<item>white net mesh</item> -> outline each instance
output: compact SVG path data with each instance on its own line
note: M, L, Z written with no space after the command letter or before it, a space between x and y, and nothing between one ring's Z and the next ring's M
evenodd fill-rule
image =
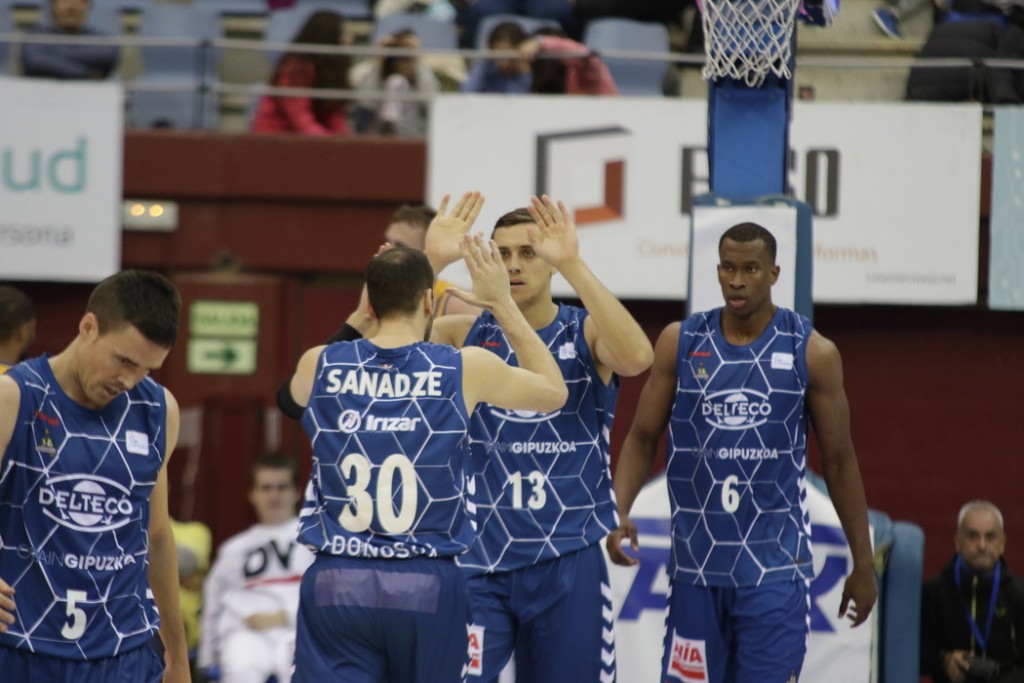
M725 77L742 81L753 88L761 85L768 74L772 73L781 78L791 78L790 61L795 20L800 0L704 0L701 4L705 40L706 62L702 73L706 80Z

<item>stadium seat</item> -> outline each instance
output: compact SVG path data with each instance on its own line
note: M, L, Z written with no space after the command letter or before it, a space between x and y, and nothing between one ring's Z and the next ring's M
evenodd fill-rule
M370 19L373 15L370 0L296 0L294 7L298 8L315 6L321 9L331 9L348 18L355 19Z
M487 49L487 39L494 27L501 23L512 21L520 24L527 34L531 34L542 28L552 28L561 31L563 27L554 19L542 19L518 15L501 14L488 16L480 21L477 32L475 44L477 49L482 50Z
M663 24L642 22L626 19L606 18L589 21L584 36L584 44L599 54L603 51L627 51L668 54L670 48L668 28ZM603 57L621 95L662 95L664 79L668 69L667 62L655 60Z
M880 683L919 683L919 660L921 592L923 572L925 539L923 530L915 524L904 521L894 521L892 529L892 544L887 557L879 600Z
M186 5L153 3L144 7L139 28L139 36L145 38L160 38L197 41L193 44L169 46L143 45L141 50L144 67L143 73L132 84L141 88L133 89L129 111L129 124L136 128L169 127L185 129L211 127L216 123L216 101L208 92L208 86L214 83L216 54L206 42L221 37L220 15L216 8L203 4Z
M13 22L9 3L5 2L0 2L0 34L9 34L13 32ZM9 71L8 67L9 43L0 39L0 74L7 74Z
M458 40L454 23L435 19L421 13L394 13L377 18L374 25L372 39L374 43L383 36L392 35L404 30L411 30L417 35L423 48L438 50L453 50L457 49Z
M215 8L222 14L239 14L255 16L260 16L268 14L269 10L266 0L203 0L204 4Z

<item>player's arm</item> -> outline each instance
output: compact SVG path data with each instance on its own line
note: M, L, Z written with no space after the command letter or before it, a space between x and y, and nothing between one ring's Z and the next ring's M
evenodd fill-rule
M677 322L666 327L660 335L655 345L653 366L639 398L634 419L620 452L613 482L620 520L620 526L607 536L606 545L611 560L617 564L628 566L637 564L637 559L624 552L621 542L628 537L631 549L635 552L639 549L636 527L629 518L629 513L636 498L649 475L656 453L658 443L669 419L677 385L676 359L681 324Z
M315 374L320 355L326 347L322 345L308 349L299 359L295 372L290 379L290 392L292 401L302 408L307 407L315 381Z
M436 277L449 265L462 258L460 243L463 237L469 233L483 206L485 200L479 191L471 191L463 194L449 213L448 208L450 195L445 194L441 201L436 215L428 227L425 237L424 252L427 256Z
M375 321L369 310L367 290L364 283L357 308L349 316L346 321L324 344L329 344L340 341L353 341L370 335L375 326ZM290 388L292 377L288 376L281 384L276 395L276 401L279 409L286 417L297 420L302 418L303 407L293 401ZM382 247L378 253L386 248Z
M824 476L830 497L837 512L852 553L854 566L845 583L839 613L840 617L849 612L854 627L867 619L878 595L867 515L867 503L858 463L852 441L848 400L844 389L841 357L835 344L815 331L808 340L807 359L809 380L806 395L807 410L820 448Z
M635 376L648 369L653 361L653 350L647 335L625 307L599 280L580 255L576 229L563 202L554 203L548 196L532 198L528 209L538 228L529 230L531 244L538 255L557 269L575 291L589 314L585 327L586 340L593 352L601 376L608 382L613 372L623 376Z
M527 321L512 298L507 272L496 244L491 240L486 242L478 236L467 236L460 246L473 281L473 294L460 293L467 301L490 310L503 330L517 358L519 367L510 366L489 351L474 347L463 348L463 387L467 411L472 412L478 402L486 402L506 409L550 412L563 406L568 395L563 376L552 354Z
M20 390L16 382L8 376L0 375L0 469L6 451L11 441L16 423L20 401ZM0 633L6 632L8 625L14 623L14 616L15 602L13 598L15 590L0 577Z
M167 471L168 463L177 443L180 420L179 408L172 394L165 389L165 397L167 406L166 451L164 463L150 497L149 548L149 582L159 611L161 624L160 635L164 645L166 666L163 679L165 683L186 683L191 680L184 624L179 603L179 583L177 553L169 516Z

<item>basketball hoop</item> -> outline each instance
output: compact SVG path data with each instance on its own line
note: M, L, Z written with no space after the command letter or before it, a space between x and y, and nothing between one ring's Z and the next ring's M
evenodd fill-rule
M795 21L798 16L807 23L827 26L838 11L838 0L809 0L806 5L799 0L704 0L700 3L705 37L706 61L702 75L706 80L729 78L740 81L751 87L759 87L770 73L786 80L792 77L790 68Z

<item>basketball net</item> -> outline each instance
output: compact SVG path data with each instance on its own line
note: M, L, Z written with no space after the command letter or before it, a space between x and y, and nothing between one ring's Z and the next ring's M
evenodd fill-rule
M751 87L759 87L770 73L785 79L791 79L790 63L792 52L794 26L800 0L702 0L701 5L705 41L706 61L702 72L705 79L729 78L740 81Z

